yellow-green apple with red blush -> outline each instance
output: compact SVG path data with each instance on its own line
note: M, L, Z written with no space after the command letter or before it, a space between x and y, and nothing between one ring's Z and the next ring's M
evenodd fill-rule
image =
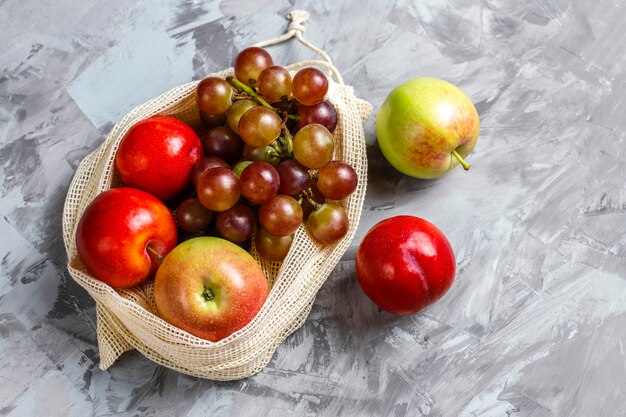
M446 237L435 225L419 217L402 215L383 220L371 228L364 237L357 251L356 262L356 271L359 284L367 296L382 309L397 315L407 315L416 313L441 298L453 283L456 267L454 254L450 244Z
M121 179L126 185L148 192L160 199L166 201L174 197L186 188L190 182L193 168L204 155L203 145L195 131L185 123L174 118L166 116L152 116L133 125L121 141L115 157L115 165Z
M407 175L418 178L431 179L442 176L460 163L467 170L470 166L464 159L474 149L479 135L480 123L477 111L473 103L463 91L449 82L434 78L417 78L402 84L391 91L381 107L376 120L376 130L379 144L384 156L394 168Z
M157 272L154 282L154 294L158 315L167 322L200 338L212 341L218 341L243 328L255 317L263 305L269 293L269 287L263 270L250 254L235 244L221 238L204 236L191 239L179 244L163 261Z
M128 288L142 283L153 277L161 260L175 247L177 240L176 224L170 211L162 202L152 195L140 190L124 187L119 187L102 192L92 201L82 214L76 230L76 247L80 259L91 276L116 288Z

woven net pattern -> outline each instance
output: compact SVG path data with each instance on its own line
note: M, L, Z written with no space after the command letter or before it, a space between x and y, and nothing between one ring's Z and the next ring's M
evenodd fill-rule
M266 365L281 342L302 325L310 311L317 292L350 244L359 221L366 189L367 165L363 123L373 110L370 103L356 98L352 88L343 84L342 78L331 77L338 72L328 61L306 61L286 67L292 72L306 66L316 66L328 71L330 84L327 98L336 108L338 115L338 125L334 133L335 143L335 159L344 160L355 169L359 180L357 189L350 197L342 202L350 219L350 227L346 236L337 244L322 246L314 242L303 225L299 227L288 255L283 262L270 262L260 258L253 246L251 253L263 268L271 288L266 302L256 317L247 326L217 343L203 340L171 325L157 316L154 302L152 281L131 289L115 289L88 275L77 254L75 238L77 224L84 210L99 193L121 184L115 173L114 160L120 141L132 125L141 120L154 115L168 115L185 122L197 129L201 123L195 100L196 81L178 86L130 111L112 130L102 145L81 162L69 187L63 213L63 235L68 258L68 273L95 299L97 307L97 334L100 356L100 369L107 369L124 352L135 349L154 362L189 375L216 380L233 380L250 376L260 371ZM210 76L224 77L233 74L232 68Z

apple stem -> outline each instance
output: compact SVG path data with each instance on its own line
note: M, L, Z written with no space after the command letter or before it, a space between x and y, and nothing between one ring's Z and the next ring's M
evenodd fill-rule
M470 166L470 164L466 162L456 150L456 149L452 151L452 155L456 158L463 167L465 170L469 170Z
M251 88L235 78L231 76L226 77L226 81L230 83L234 88L245 93L255 100L256 102L265 107L274 111L277 110L272 106L260 96Z
M150 246L146 246L147 251L148 251L153 254L159 263L159 264L163 262L164 257L162 256L151 247Z
M202 294L206 301L212 301L215 297L213 290L205 286Z

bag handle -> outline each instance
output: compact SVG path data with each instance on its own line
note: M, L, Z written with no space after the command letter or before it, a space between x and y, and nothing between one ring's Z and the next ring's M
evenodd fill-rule
M252 46L263 47L274 45L288 40L294 37L304 46L325 60L323 61L307 61L309 64L321 66L327 69L334 76L338 83L343 85L344 82L338 70L333 66L331 58L323 51L304 39L303 34L305 30L304 23L310 18L310 13L304 10L295 10L289 13L288 18L290 22L286 33L278 37L257 43Z

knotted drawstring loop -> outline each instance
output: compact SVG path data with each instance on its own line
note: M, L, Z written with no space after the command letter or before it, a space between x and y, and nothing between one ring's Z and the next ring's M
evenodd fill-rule
M343 80L337 69L333 66L331 58L322 50L316 47L305 39L303 36L305 29L304 23L306 23L310 17L310 13L304 10L293 10L288 16L290 22L286 33L278 37L257 43L253 46L260 47L265 47L281 43L295 37L300 43L313 52L324 59L324 61L306 61L301 64L303 64L320 66L326 68L335 78L340 84L344 84Z

